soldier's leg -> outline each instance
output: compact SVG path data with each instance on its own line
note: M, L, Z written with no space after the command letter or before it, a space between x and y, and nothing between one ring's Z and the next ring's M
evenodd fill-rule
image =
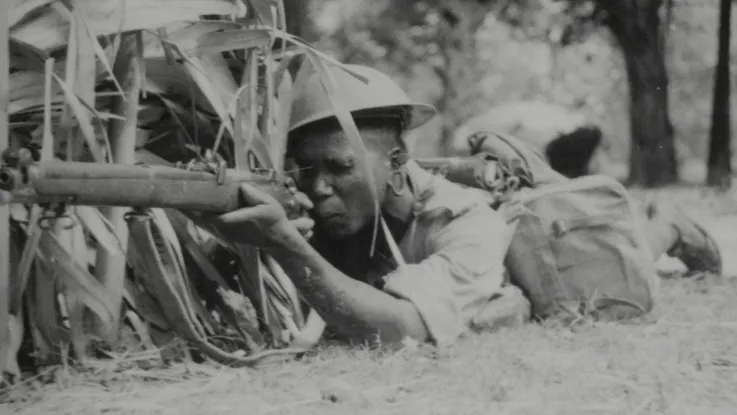
M676 243L678 239L678 232L672 224L658 219L651 219L646 224L644 233L654 258L654 260L658 260L663 255L667 253Z
M655 202L648 207L647 215L650 220L647 224L645 232L649 242L651 250L656 260L664 254L680 259L691 271L710 271L716 273L722 273L722 262L720 250L716 242L703 226L672 203L664 202Z

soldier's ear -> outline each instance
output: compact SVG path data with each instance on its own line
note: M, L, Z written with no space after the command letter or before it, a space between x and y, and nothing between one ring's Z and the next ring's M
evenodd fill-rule
M387 151L387 157L388 167L393 171L403 169L403 167L409 159L409 155L406 150L406 147L402 146L397 146Z
M406 169L402 165L398 168L394 169L391 171L387 185L389 189L394 195L399 196L403 195L408 185L408 181Z

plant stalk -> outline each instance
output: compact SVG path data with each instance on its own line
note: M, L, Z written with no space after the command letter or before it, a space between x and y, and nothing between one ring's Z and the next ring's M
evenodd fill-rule
M4 380L4 374L10 362L5 360L8 355L10 346L9 317L9 297L10 263L9 250L10 243L9 206L0 206L0 381ZM10 58L9 43L9 15L11 3L7 1L0 1L0 45L0 152L8 147L9 139L8 107L9 103L9 62Z
M139 99L142 88L142 52L141 47L142 41L140 32L133 32L122 35L121 46L113 68L113 76L120 81L125 97L119 96L114 99L112 113L125 119L123 120L111 119L108 131L112 153L113 162L119 164L135 164L135 149L138 118ZM114 329L104 338L110 342L117 338L121 307L123 299L126 267L126 259L128 243L128 227L124 217L129 208L122 207L100 209L114 227L114 231L123 248L123 253L109 252L99 247L97 262L95 267L96 275L106 289L113 304L113 308L116 312Z

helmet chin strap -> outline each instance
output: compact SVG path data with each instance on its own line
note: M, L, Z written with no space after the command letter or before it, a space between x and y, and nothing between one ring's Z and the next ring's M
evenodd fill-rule
M400 268L406 265L406 262L404 258L385 221L382 215L380 218L382 229L384 233L390 251L393 257L397 264Z

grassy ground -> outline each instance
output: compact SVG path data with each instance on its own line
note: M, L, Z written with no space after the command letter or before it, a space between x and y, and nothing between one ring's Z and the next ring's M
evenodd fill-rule
M717 196L691 188L658 192L705 218L725 249L726 276L663 280L661 304L644 321L625 325L588 322L571 327L529 325L522 328L469 336L450 349L442 350L409 345L399 352L383 352L326 347L299 361L277 363L255 370L232 370L203 365L178 366L158 371L128 370L116 372L114 363L93 373L70 375L68 371L57 371L57 384L20 388L15 393L17 400L0 408L1 413L34 414L302 414L533 414L537 415L580 414L690 414L735 414L737 403L737 283L737 259L731 258L730 248L737 248L737 206L732 195ZM634 192L641 199L652 193Z

